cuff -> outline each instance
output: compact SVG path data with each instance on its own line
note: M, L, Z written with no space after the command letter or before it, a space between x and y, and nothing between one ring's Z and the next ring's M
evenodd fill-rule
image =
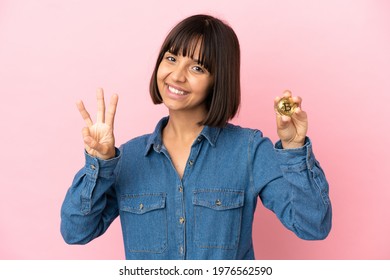
M306 137L305 143L302 147L293 149L283 149L280 139L275 145L275 150L277 158L281 165L281 167L287 171L293 171L302 170L307 168L311 170L315 163L315 159L312 148L312 143L309 137Z
M84 150L85 160L85 166L86 174L96 179L98 176L103 177L108 177L112 176L114 170L121 156L120 150L116 148L115 149L115 157L108 160L103 160L99 158L95 157L94 157L89 154Z

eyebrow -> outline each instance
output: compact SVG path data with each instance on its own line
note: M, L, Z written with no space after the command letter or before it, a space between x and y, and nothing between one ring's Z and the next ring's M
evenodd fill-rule
M200 60L196 59L192 59L194 62L200 65L202 65L200 62Z

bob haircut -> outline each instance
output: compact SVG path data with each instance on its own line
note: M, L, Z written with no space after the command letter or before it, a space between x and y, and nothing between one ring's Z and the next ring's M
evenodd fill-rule
M166 52L168 51L175 55L181 55L193 58L197 43L200 42L200 50L198 60L200 64L208 70L214 78L214 83L206 99L206 108L208 112L206 118L199 124L217 127L222 127L226 125L228 121L236 115L239 108L241 99L240 80L240 50L238 38L232 28L220 20L208 15L195 15L185 19L177 24L170 32L167 36L161 47L150 82L150 94L154 104L160 104L163 102L157 84L157 72L160 64Z

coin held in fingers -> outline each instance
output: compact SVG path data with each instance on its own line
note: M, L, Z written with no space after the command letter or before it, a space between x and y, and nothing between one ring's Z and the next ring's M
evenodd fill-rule
M298 107L296 103L294 103L291 97L282 97L284 98L280 99L275 108L278 114L279 113L281 115L290 116L293 114L297 107Z

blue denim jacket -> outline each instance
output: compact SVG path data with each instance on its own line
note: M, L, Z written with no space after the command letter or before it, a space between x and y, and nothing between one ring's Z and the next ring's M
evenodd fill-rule
M229 124L224 128L204 127L198 138L193 142L182 180L178 175L162 142L161 133L169 118L164 118L158 124L153 134L146 135L133 139L120 147L115 158L106 161L86 155L86 164L76 175L72 185L68 191L61 212L61 232L65 241L70 244L84 244L103 234L115 218L120 214L126 257L128 259L254 259L252 228L255 209L259 196L264 206L273 211L286 228L292 231L300 238L310 240L326 238L331 228L331 206L328 194L328 184L324 174L314 156L310 140L306 138L306 143L302 148L287 150L283 150L279 141L275 146L257 130L247 129Z

